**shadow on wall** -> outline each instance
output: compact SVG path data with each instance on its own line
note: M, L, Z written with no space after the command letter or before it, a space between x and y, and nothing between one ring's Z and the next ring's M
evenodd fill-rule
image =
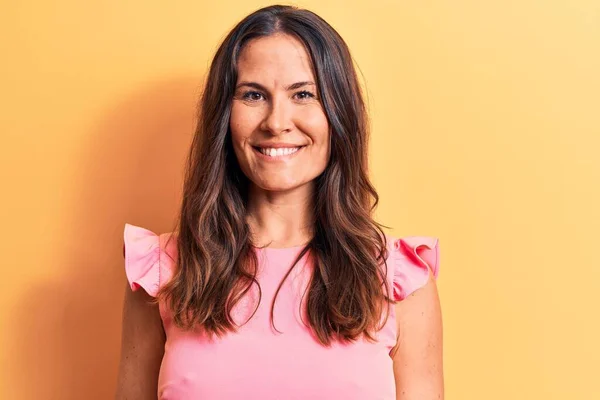
M67 232L58 259L50 262L66 264L69 272L63 281L33 288L20 306L20 321L15 321L16 337L15 350L21 355L19 365L12 366L14 386L22 389L23 399L102 400L114 397L120 347L122 301L125 287L125 277L122 250L122 236L125 221L158 232L172 231L180 202L183 166L195 124L196 110L201 81L199 76L178 79L157 84L137 92L107 112L106 117L90 128L88 147L74 168L78 168L77 180L69 185L65 198L70 205L70 212L61 231Z

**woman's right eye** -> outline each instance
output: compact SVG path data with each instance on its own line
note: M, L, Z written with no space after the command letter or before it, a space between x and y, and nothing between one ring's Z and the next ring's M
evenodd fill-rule
M262 94L258 92L254 91L247 91L242 95L242 99L251 101L255 101L260 100L260 96L262 96Z

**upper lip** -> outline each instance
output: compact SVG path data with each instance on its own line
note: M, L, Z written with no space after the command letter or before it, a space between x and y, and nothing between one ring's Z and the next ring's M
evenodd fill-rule
M283 148L292 148L303 147L304 145L293 144L289 143L262 143L258 144L254 144L253 147L262 148L276 148L274 149Z

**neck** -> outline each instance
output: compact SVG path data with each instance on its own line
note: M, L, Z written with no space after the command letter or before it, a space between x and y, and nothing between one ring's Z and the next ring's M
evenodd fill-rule
M289 191L267 191L251 185L248 199L247 218L254 245L262 247L266 246L276 248L292 247L306 244L313 236L313 203L314 184L311 183Z

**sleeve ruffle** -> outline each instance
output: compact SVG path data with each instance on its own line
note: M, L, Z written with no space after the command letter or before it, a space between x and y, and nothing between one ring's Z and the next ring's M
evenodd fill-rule
M172 239L168 245L167 242L170 234L163 234L159 235L147 229L129 224L125 224L124 233L124 243L123 247L125 262L125 269L127 278L131 288L134 291L141 287L151 296L156 296L162 284L168 280L172 276L174 262L173 254L174 245Z
M428 281L431 274L435 280L438 276L439 270L439 250L437 238L412 236L394 240L393 243L393 290L394 300L399 301L403 300L416 290L423 287Z

